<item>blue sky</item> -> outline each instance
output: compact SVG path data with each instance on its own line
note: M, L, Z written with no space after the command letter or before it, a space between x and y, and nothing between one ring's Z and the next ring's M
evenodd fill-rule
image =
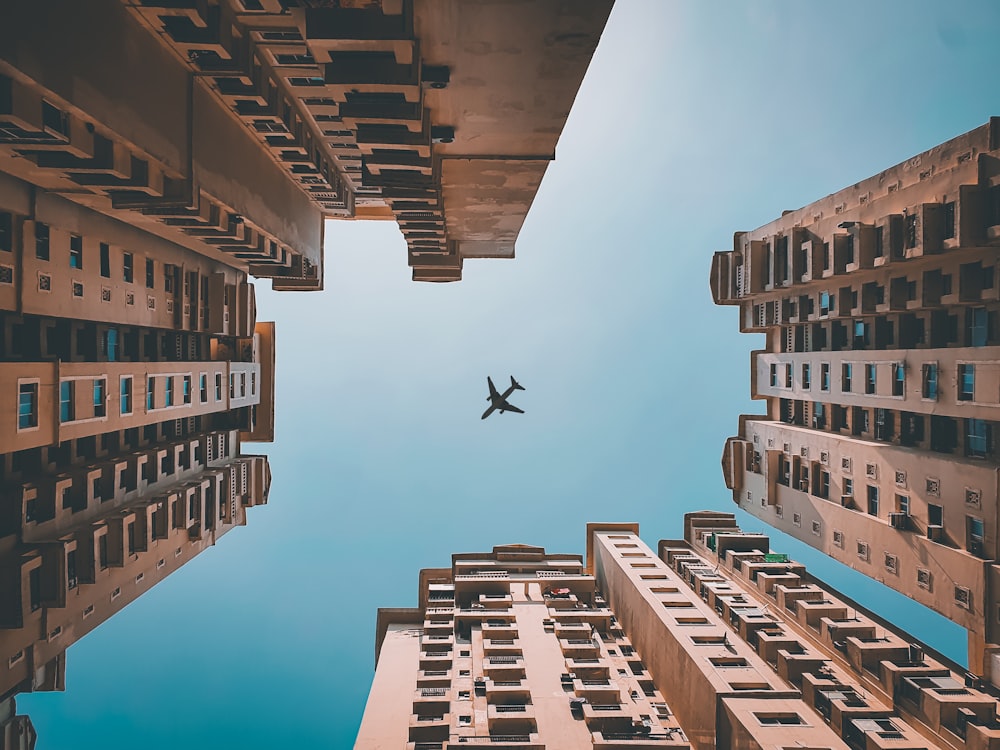
M451 553L518 541L582 554L587 520L639 521L646 542L680 535L682 513L700 508L735 510L718 468L724 439L735 432L739 413L761 411L749 398L749 351L762 340L738 333L736 309L713 307L707 282L711 253L731 247L733 231L751 229L987 121L1000 108L991 100L1000 5L992 2L683 2L619 0L517 245L514 261L469 261L459 285L410 283L403 239L393 224L334 222L327 227L326 292L319 294L257 292L260 317L278 321L277 434L273 445L249 447L269 453L274 480L268 506L251 510L248 527L236 531L68 651L67 693L23 696L18 705L32 714L42 748L350 748L372 679L375 609L416 604L418 568L447 565ZM857 598L874 603L949 655L964 658L964 632L774 532L772 542ZM489 373L499 385L512 373L526 388L514 401L528 413L481 419Z

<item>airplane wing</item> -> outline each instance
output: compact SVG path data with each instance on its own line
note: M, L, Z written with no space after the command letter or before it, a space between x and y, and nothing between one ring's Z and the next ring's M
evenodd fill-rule
M488 385L490 393L491 398L499 395L490 377L488 377Z
M505 411L511 411L522 414L525 412L519 408L509 404L506 404L505 408L504 406Z
M483 414L480 418L484 420L492 414L496 408L495 406L491 405Z

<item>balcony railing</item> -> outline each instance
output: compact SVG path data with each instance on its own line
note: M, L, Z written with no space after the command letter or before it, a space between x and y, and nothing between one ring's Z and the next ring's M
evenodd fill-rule
M527 710L527 705L515 704L513 705L496 705L495 709L497 713L525 713Z
M477 744L491 744L514 743L528 743L532 740L529 735L491 735L487 736L477 736L457 737L458 743Z

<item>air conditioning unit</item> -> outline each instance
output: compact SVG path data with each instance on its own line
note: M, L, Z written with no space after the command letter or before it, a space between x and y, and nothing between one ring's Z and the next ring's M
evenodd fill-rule
M841 503L842 507L848 508L852 508L854 504L854 499L853 495L841 495Z
M922 663L924 659L923 647L918 644L910 644L908 648L908 661L912 663Z
M889 513L889 522L891 527L898 529L907 529L908 517L907 513L898 512Z
M927 530L927 538L936 542L940 542L944 539L943 526L939 525L928 525Z

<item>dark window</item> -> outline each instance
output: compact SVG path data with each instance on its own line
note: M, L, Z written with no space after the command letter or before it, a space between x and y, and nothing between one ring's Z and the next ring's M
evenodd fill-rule
M153 289L155 285L155 262L151 259L147 259L145 268L146 272L145 274L146 278L146 288Z
M41 605L41 569L36 567L29 572L29 592L30 608L32 612L37 611Z
M937 400L937 391L938 367L936 363L927 363L922 366L922 398Z
M119 343L118 339L119 335L118 329L112 328L105 331L102 343L103 352L106 356L109 362L113 362L118 360L119 352Z
M984 420L976 419L966 419L966 437L965 452L966 456L978 458L986 458L990 451L991 433L990 424Z
M778 383L777 364L773 363L770 366L770 383L771 387L777 387Z
M134 275L134 262L132 253L127 251L123 253L123 280L128 283L132 283Z
M108 544L106 535L102 535L99 540L99 566L102 570L108 568Z
M135 554L136 550L135 537L135 522L130 522L127 527L127 534L128 554L131 555Z
M876 440L885 441L892 441L894 434L894 413L890 410L879 408L875 410L875 436Z
M945 453L950 453L957 447L957 424L955 420L949 417L935 415L931 415L930 420L930 445L932 450Z
M48 225L40 222L35 222L35 251L37 259L48 261L50 257L50 229Z
M67 380L60 381L60 422L68 422L73 421L75 417L74 390L75 381Z
M970 553L977 556L982 557L984 553L985 531L985 525L983 519L969 516L967 519L967 548Z
M869 515L878 516L879 510L879 491L878 487L867 485L867 511Z
M917 244L918 232L918 224L919 222L917 214L910 214L905 217L905 248L910 249L915 248Z
M852 363L842 363L842 392L850 392L852 388Z
M893 396L903 396L905 391L905 366L901 363L893 363Z
M811 367L809 363L804 363L802 366L802 388L807 390L811 388Z
M131 376L122 376L120 380L120 414L131 414L132 410L132 388L133 380Z
M956 235L956 203L952 201L945 204L943 208L943 238L946 239L954 238Z
M76 551L72 550L67 553L67 557L66 561L67 565L67 588L72 589L76 588L78 582L77 579L77 568Z
M13 218L12 214L4 212L0 212L0 251L10 252L13 248Z
M311 54L306 53L304 54L276 54L275 56L278 65L315 65L315 60Z
M110 278L110 246L106 243L101 242L99 247L100 253L100 275L105 278Z
M69 262L70 268L83 269L83 238L78 235L70 235L70 251Z
M958 401L970 401L974 400L975 390L975 366L972 364L958 364Z
M989 318L986 308L982 307L969 309L966 313L967 343L968 346L979 347L986 346L989 338Z
M25 429L37 427L38 423L38 382L24 383L19 384L18 405L18 429Z
M878 226L875 230L875 240L874 257L884 257L884 226Z
M826 391L830 390L830 363L821 363L821 390Z
M106 380L103 378L93 379L93 401L95 417L104 417L106 414Z
M865 394L876 394L876 365L870 363L865 365Z

